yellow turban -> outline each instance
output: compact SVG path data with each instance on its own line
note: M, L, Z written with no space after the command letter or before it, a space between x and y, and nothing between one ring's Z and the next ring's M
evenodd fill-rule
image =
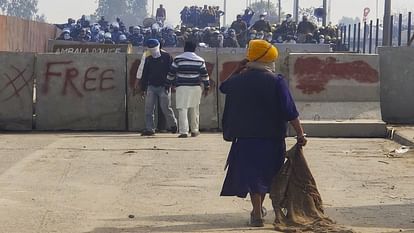
M277 60L279 54L277 48L268 42L264 40L250 40L247 52L247 57L248 61L253 62L255 61L259 62L268 63L273 62Z

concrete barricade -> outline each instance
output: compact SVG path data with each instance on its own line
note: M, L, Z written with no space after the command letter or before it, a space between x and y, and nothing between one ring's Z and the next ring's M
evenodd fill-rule
M378 55L336 54L301 54L291 53L289 57L289 84L292 94L297 102L298 108L302 114L302 118L308 120L341 120L364 119L381 120L380 110L379 67Z
M128 126L128 131L141 131L145 129L145 115L144 111L145 103L144 99L142 97L141 93L134 93L134 86L136 78L136 74L139 66L141 63L142 53L138 54L131 54L127 55L127 92Z
M379 101L379 59L377 55L336 54L303 54L291 53L289 57L289 78L291 90L296 100L301 101L339 102L344 101L362 102Z
M219 129L219 120L217 104L218 102L218 71L216 51L215 49L203 49L197 52L198 55L205 59L207 68L210 78L210 91L207 97L202 97L200 107L200 129L206 130Z
M32 130L33 110L33 87L34 73L35 53L15 53L1 52L0 55L0 130Z
M380 60L381 92L381 107L383 120L388 123L401 124L414 124L414 47L379 47Z
M40 54L37 56L36 71L37 84L36 127L40 130L126 130L126 105L125 101L126 85L126 59L125 54L108 54L70 55Z
M243 51L245 52L238 52L238 49L236 53L231 52L234 50L219 50L218 53L218 88L221 84L221 83L228 79L230 75L236 68L240 61L244 59L245 57L246 50ZM224 111L225 99L225 95L220 92L220 90L218 90L218 98L219 120L219 125L221 129L222 127L221 121L222 119L222 115Z

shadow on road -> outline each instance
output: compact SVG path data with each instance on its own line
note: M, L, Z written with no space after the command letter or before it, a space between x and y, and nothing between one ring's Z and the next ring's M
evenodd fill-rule
M185 215L169 215L161 216L137 217L133 219L117 219L105 220L110 222L123 221L137 221L137 224L142 221L147 222L141 224L141 226L127 228L117 227L106 227L98 228L86 233L115 233L138 232L136 233L145 232L219 232L223 231L230 232L240 232L251 229L247 226L248 220L248 213L229 213L227 214L207 214ZM273 229L271 224L273 216L270 216L266 219L269 224L264 228L260 228L256 230L268 231ZM149 225L148 222L152 222Z
M345 225L353 227L364 227L387 228L393 228L414 230L414 204L400 204L398 205L381 205L371 206L349 207L334 207L326 208L326 212L331 218L335 220L339 223Z
M230 232L242 232L250 229L247 225L248 217L246 213L228 213L226 214L207 214L185 215L176 215L137 217L133 219L110 219L104 221L117 222L131 221L137 223L137 227L106 227L98 228L86 233L102 233L151 232L219 232L223 231ZM326 209L326 213L340 224L350 227L375 228L392 228L410 230L414 230L414 204L408 204L406 205L385 205L352 207L331 207ZM267 225L263 228L254 229L261 231L267 231L272 230L273 213L266 218Z

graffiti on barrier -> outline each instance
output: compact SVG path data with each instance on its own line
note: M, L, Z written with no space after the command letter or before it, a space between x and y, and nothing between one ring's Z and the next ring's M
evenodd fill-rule
M3 103L4 102L8 101L15 97L21 97L21 95L22 91L26 89L31 95L32 90L31 89L31 83L34 77L34 73L28 74L28 69L27 67L23 69L17 67L13 65L11 65L9 70L6 69L6 70L2 75L5 81L6 81L2 88L1 86L0 93L1 93L6 97L2 98Z
M103 91L107 91L115 88L114 82L113 84L115 70L111 68L112 69L103 69L95 66L87 67L85 71L81 73L78 68L73 65L73 61L62 61L60 62L48 62L46 65L45 79L41 88L41 92L45 95L47 95L49 91L51 79L54 78L63 78L63 83L61 93L63 96L67 95L70 91L80 98L84 97L84 92Z
M298 58L294 65L294 74L297 80L296 88L300 90L305 94L317 94L325 90L328 83L332 80L354 80L360 83L379 83L379 72L366 62L361 60L349 62L339 62L335 57L330 57L324 60L317 57L307 57L305 58Z

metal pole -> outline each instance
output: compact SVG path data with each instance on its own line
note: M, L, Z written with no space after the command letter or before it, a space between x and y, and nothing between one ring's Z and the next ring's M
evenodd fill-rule
M391 26L391 0L385 0L384 12L383 31L383 46L390 46L391 44L390 38Z
M327 18L328 16L327 20L329 24L331 21L331 6L332 2L333 1L329 0L328 5L328 6Z
M377 50L379 43L379 26L380 22L379 18L377 18L376 25L376 37L375 46L376 50Z
M267 7L268 14L270 14L270 0L268 0Z
M357 51L356 50L356 40L357 26L358 25L354 24L354 28L353 39L353 52Z
M324 13L322 21L322 25L325 27L327 24L327 0L323 0L323 5Z
M227 26L226 25L226 21L227 11L227 0L224 0L224 4L223 2L224 6L223 9L224 13L223 18L223 27Z
M364 30L363 41L363 52L365 55L366 51L366 47L367 33L367 23L365 20L363 30Z
M393 29L394 19L393 15L391 15L390 20L389 36L389 46L393 46Z
M281 12L281 0L278 0L278 9L279 23L282 23Z
M409 42L411 38L411 34L412 20L412 12L409 12L408 15L408 28L407 35L408 33L407 45L408 43Z
M294 18L295 22L298 22L299 20L299 0L294 0L294 5L293 10Z
M343 44L345 45L346 44L347 36L347 26L343 26L342 28L343 32Z
M352 50L351 49L351 26L353 25L349 24L348 27L348 51Z
M373 30L373 22L374 21L370 20L369 33L369 52L371 55L372 51L372 42L373 34L372 36Z
M361 23L358 23L358 29L357 34L358 32L357 41L357 52L360 53L360 44L361 34L360 36L361 32Z
M152 18L154 18L155 6L155 0L152 0Z
M404 15L400 14L399 15L398 30L398 46L401 46L402 40L402 16Z

